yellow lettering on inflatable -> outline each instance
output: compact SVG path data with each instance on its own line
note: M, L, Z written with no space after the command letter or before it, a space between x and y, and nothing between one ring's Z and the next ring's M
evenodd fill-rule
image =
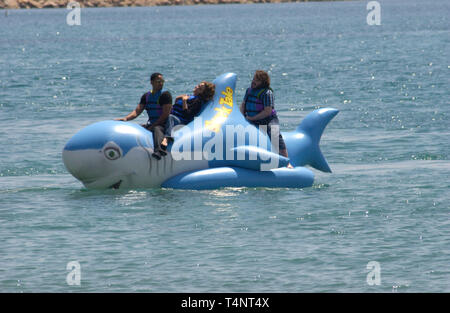
M226 91L222 91L222 95L224 95L224 97L221 97L219 100L219 104L225 104L231 107L233 107L233 91L229 86L228 88L227 86Z
M222 91L222 95L219 100L221 107L213 109L217 112L211 120L205 121L205 127L211 131L216 132L220 131L222 125L231 113L233 108L233 91L231 87L227 87L225 91Z
M217 115L224 116L226 119L231 112L232 110L232 108L229 109L222 105L222 107L213 109L218 112Z

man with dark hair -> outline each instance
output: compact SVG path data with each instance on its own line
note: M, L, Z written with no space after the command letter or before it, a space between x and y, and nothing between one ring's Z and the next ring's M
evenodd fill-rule
M150 82L152 86L152 90L144 94L143 94L137 107L125 117L116 119L122 121L129 121L134 119L142 113L144 109L146 110L149 118L146 124L141 125L150 131L151 131L153 136L154 150L152 156L159 160L163 156L167 154L161 147L161 143L164 138L164 129L166 121L172 109L172 97L169 91L163 90L164 80L162 73L153 73L150 78Z

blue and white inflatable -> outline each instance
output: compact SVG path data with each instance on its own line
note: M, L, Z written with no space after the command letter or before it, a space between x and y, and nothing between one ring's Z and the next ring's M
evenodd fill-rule
M141 126L131 122L111 121L102 121L88 126L76 133L66 144L62 154L64 163L68 171L88 188L100 189L109 188L137 188L160 187L182 189L214 189L224 187L282 187L297 188L308 187L313 184L314 176L312 171L303 166L307 165L325 172L332 172L319 148L319 141L327 124L339 111L332 108L318 109L307 115L295 131L282 133L289 155L289 159L279 155L266 134L247 122L235 101L236 74L226 73L215 79L216 91L214 98L190 124L176 130L172 136L176 139L168 148L168 154L159 161L152 157L153 147L152 134ZM285 166L290 162L295 168L290 170Z

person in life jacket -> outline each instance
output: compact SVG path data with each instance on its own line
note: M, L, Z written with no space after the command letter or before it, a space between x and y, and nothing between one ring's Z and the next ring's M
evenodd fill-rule
M164 138L164 130L166 121L172 109L172 97L170 92L163 89L164 81L163 75L160 73L153 73L150 78L150 82L152 86L152 90L143 94L137 107L124 118L118 118L115 120L125 121L129 121L134 119L140 115L146 109L148 116L148 120L146 124L140 125L152 132L154 148L152 156L159 160L163 156L167 154L161 147L161 143Z
M184 94L177 97L176 98L170 114L166 122L165 129L165 138L162 144L163 150L167 145L169 141L173 141L172 132L173 128L177 125L186 125L192 121L193 121L194 117L198 115L206 103L208 103L213 97L215 93L215 86L212 82L203 81L194 87L192 95Z
M267 72L261 70L257 70L254 75L253 79L251 83L251 87L247 89L242 103L240 107L241 112L250 123L258 127L262 130L266 130L267 134L272 141L278 137L278 151L280 155L288 158L288 154L287 149L279 128L279 121L274 106L274 100L273 91L270 87L270 78ZM288 164L288 168L292 168L292 164Z

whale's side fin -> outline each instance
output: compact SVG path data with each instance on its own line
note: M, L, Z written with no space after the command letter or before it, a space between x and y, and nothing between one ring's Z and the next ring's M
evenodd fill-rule
M305 136L309 138L309 140L304 140L298 145L295 144L295 139L293 145L288 147L288 152L293 164L296 166L300 166L309 165L323 172L331 172L331 170L319 147L319 143L323 132L328 123L338 114L339 110L332 108L323 108L314 111L307 115L297 128L295 132L289 134L288 136L302 138Z
M257 170L261 170L261 165L270 163L274 164L273 168L286 167L289 163L289 159L285 157L262 148L253 146L239 146L231 149L231 150L241 156L244 162L236 162L236 166ZM248 164L246 167L244 164L249 162L249 160L255 160L251 163L255 164Z
M237 167L221 167L215 168L185 172L170 178L161 184L163 188L206 190L207 189L215 189L225 187L261 187L284 188L298 188L309 187L313 184L314 176L312 171L303 167L298 167L294 169L280 168L267 171L258 171Z
M273 169L287 166L290 160L278 154L256 146L238 146L230 150L230 158L226 158L222 160L213 160L209 161L209 167L237 167L249 169L257 171L267 171Z

